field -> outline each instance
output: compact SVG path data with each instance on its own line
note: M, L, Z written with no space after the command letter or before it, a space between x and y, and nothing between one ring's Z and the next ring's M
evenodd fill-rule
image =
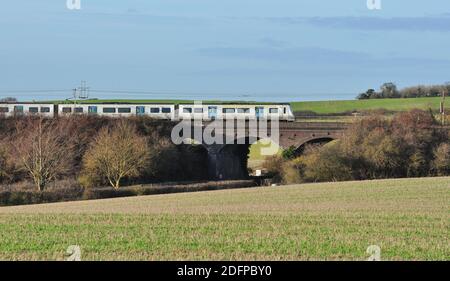
M278 187L269 187L111 199L0 208L0 259L5 260L62 260L68 245L80 245L83 260L182 260L186 259L203 260L268 260L364 260L368 258L366 250L369 245L381 246L381 260L450 260L450 177L444 178L431 178L312 184Z
M248 164L247 166L253 170L260 169L264 168L263 167L264 162L266 161L267 155L262 155L262 149L270 147L270 143L260 140L253 144L249 147ZM282 148L278 147L278 154L282 154ZM276 143L272 143L272 145L276 146Z
M304 102L292 102L291 105L293 111L312 111L319 114L331 114L356 111L383 109L390 111L403 111L417 108L419 109L428 110L430 107L434 111L438 111L441 98L437 97L431 98L410 98L388 99L355 100L318 101Z

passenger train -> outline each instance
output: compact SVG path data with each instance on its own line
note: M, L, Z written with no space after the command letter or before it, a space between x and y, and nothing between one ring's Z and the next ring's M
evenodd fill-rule
M9 117L19 115L38 115L46 117L67 116L73 114L84 114L113 117L147 116L159 119L174 120L172 121L191 119L209 121L217 119L270 119L277 118L281 121L294 121L295 119L289 104L264 104L238 103L206 104L159 104L155 103L147 104L116 103L22 103L14 102L16 103L0 103L0 116Z

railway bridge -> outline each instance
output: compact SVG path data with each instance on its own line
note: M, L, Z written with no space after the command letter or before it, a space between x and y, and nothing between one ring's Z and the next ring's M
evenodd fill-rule
M208 170L209 178L221 180L242 179L248 177L247 165L250 146L259 140L265 140L269 139L276 144L272 149L268 148L264 148L268 155L272 154L278 151L278 146L285 149L291 147L295 149L300 153L307 144L321 144L340 138L349 124L340 122L272 122L256 123L252 124L248 121L239 123L236 119L233 124L227 124L221 127L214 127L212 122L189 123L183 126L180 124L176 126L184 127L176 133L186 144L186 140L203 146L207 150L208 164ZM205 134L214 140L213 141L206 139Z

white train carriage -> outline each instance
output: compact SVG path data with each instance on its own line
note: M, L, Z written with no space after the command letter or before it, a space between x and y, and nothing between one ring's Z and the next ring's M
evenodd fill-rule
M75 114L84 114L113 117L147 116L158 119L172 120L191 119L209 121L217 119L245 119L249 120L260 119L271 119L276 118L282 121L294 121L295 119L289 104L181 104L177 105L173 104L146 104L90 103L76 104L62 103L58 104L40 103L4 103L0 105L0 116L29 115L39 115L47 117L64 116Z
M4 103L0 105L0 115L8 117L12 116L21 115L39 115L47 117L54 117L54 108L55 108L54 104L44 103Z
M140 116L145 115L153 118L175 120L175 105L171 104L58 104L58 114L61 116L72 114L87 114L114 117L123 117Z
M178 115L180 119L192 119L209 121L217 119L266 119L277 118L284 121L294 121L295 119L289 104L268 104L264 105L252 104L203 104L199 105L195 104L180 104L179 107Z

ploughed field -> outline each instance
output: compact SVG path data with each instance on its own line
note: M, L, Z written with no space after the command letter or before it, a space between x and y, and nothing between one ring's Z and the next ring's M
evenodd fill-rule
M450 177L311 184L277 187L268 187L148 196L10 207L0 207L0 260L64 260L67 246L80 245L82 260L182 260L186 259L203 260L324 260L365 260L370 256L365 252L369 245L378 245L381 249L381 260L450 260Z

